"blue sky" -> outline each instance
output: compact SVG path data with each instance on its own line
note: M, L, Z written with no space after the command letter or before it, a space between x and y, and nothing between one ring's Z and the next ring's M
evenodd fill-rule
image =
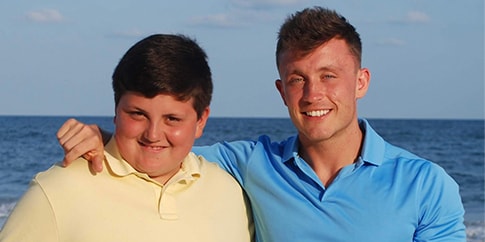
M107 0L103 1L20 0L22 1L0 1L0 115L93 115L112 116L114 109L111 85L111 74L118 61L128 48L143 37L155 33L181 33L197 39L198 43L206 50L212 70L215 88L212 106L212 117L287 117L287 112L274 86L274 80L278 78L274 58L276 38L279 27L288 15L309 6L319 5L335 9L347 18L357 29L363 41L363 66L368 67L372 75L370 91L359 103L359 116L370 118L433 118L480 119L484 117L484 0L419 0L399 1L377 0L335 0L323 1L301 0L214 0L194 1L190 0L160 1Z

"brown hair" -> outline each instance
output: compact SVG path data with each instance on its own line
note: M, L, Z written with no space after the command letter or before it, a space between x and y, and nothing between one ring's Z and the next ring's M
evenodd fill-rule
M349 47L351 52L355 57L360 67L362 49L360 37L355 28L342 16L333 10L331 10L317 6L312 8L307 8L289 16L282 25L278 34L278 39L276 51L276 63L279 68L279 57L283 52L290 51L300 56L304 56L319 46L334 38L344 39Z
M133 45L125 54L118 64L114 71L112 78L112 83L116 106L123 94L129 91L140 93L146 97L150 98L160 94L172 95L181 101L187 101L193 98L193 106L199 118L202 114L205 108L210 105L213 88L211 73L204 50L194 40L182 35L176 35L156 34L145 38Z

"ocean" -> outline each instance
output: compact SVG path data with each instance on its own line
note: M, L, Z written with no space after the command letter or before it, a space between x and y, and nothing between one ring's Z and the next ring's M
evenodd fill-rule
M407 149L442 166L457 182L460 186L461 197L466 211L465 222L467 229L467 242L485 241L484 206L484 120L422 120L368 119L372 126L389 142ZM0 227L3 225L16 202L27 188L29 182L36 173L46 169L56 162L62 160L63 151L57 142L55 132L68 117L14 116L0 116ZM261 134L267 134L275 140L281 140L296 133L289 119L283 118L210 118L203 136L196 141L196 145L204 145L224 140L255 139ZM113 130L112 117L75 117L80 120L87 123L95 123L107 130Z

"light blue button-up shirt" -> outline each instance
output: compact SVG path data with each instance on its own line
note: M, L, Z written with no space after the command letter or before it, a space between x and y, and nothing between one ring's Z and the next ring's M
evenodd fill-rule
M466 237L463 221L464 211L456 182L439 166L385 141L372 129L366 120L359 120L360 126L365 135L361 154L356 162L343 168L329 187L325 187L311 168L298 154L298 138L294 136L280 142L273 142L266 136L260 136L257 141L244 141L226 142L204 147L194 147L193 152L204 156L207 160L216 162L237 179L246 192L252 204L258 241L269 242L347 241L356 242L465 241Z

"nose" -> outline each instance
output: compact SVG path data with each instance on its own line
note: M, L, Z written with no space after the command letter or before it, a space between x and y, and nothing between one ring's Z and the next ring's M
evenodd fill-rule
M147 126L144 133L144 136L146 140L153 143L157 142L161 140L163 136L163 129L164 131L163 125L157 122L153 122L151 121L147 123Z
M323 98L325 90L325 89L322 83L318 81L311 80L307 80L305 83L303 93L303 100L307 102L311 103L319 101Z

